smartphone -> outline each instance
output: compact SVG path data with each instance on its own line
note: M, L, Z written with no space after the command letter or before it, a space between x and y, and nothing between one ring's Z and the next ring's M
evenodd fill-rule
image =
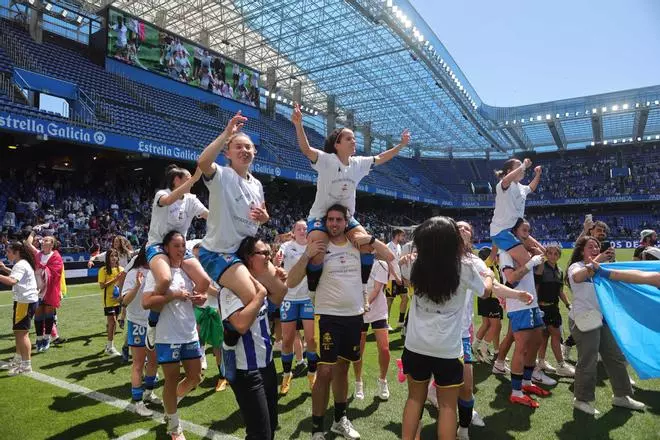
M609 249L613 247L612 242L610 241L604 241L601 243L601 247L600 252L602 253Z
M585 217L585 221L590 222L594 221L593 220L593 215L591 214L587 214Z

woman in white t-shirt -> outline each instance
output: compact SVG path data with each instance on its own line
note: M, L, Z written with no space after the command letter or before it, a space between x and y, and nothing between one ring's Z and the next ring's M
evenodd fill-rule
M435 380L439 415L437 438L456 439L456 407L460 388L463 383L463 348L461 338L461 330L468 290L483 296L485 287L482 276L472 264L461 263L464 252L463 240L453 219L438 216L427 220L415 229L414 244L417 249L417 257L411 273L411 283L415 290L411 306L404 351L402 357L404 372L408 377L408 396L403 413L402 438L408 440L416 438L431 376ZM527 292L513 290L494 282L492 292L501 297L514 298L529 303L533 297Z
M153 351L147 351L145 343L149 311L142 308L142 300L145 280L150 272L146 257L146 249L142 247L133 263L133 267L128 271L123 283L122 298L122 304L125 308L128 323L127 332L127 343L130 348L132 358L131 381L131 389L132 401L139 415L148 417L152 415L153 411L146 407L146 401L158 405L163 403L153 392L155 386L158 366L156 356Z
M355 389L355 399L364 400L364 388L362 377L363 355L366 343L366 339L369 327L373 328L378 351L379 374L378 381L378 397L383 400L388 400L390 395L386 377L390 360L390 355L387 318L388 314L387 300L383 289L388 282L388 267L387 262L380 260L375 260L367 286L367 291L370 308L363 316L364 323L362 328L360 346L360 360L353 363L356 380Z
M188 170L173 165L167 167L165 176L166 188L157 191L152 203L151 218L146 248L146 256L148 264L155 282L154 295L164 295L172 280L172 274L169 259L163 247L164 236L171 231L178 231L185 238L192 221L196 217L207 218L209 210L189 191L202 175L199 168L192 177ZM204 294L209 286L208 277L198 260L194 258L191 252L186 252L182 263L181 268L192 281L197 293ZM159 309L152 307L150 312L147 332L146 347L152 351L155 337L154 333L158 320Z
M542 168L538 166L534 168L535 176L528 186L520 183L525 176L525 171L532 166L532 161L526 157L523 162L514 158L506 161L503 165L502 169L497 171L496 175L500 180L496 186L495 208L490 226L490 236L493 243L498 249L508 252L519 267L524 266L531 258L528 248L537 247L545 251L539 243L531 237L522 242L513 230L519 219L524 218L525 203L528 195L536 190L541 178Z
M157 326L155 345L157 358L164 372L163 402L168 420L167 431L174 440L184 439L177 412L177 402L201 382L201 349L199 344L193 305L203 305L207 298L205 291L199 293L190 277L182 269L186 252L185 239L179 231L171 231L163 237L162 246L169 258L172 279L166 295L155 294L155 278L152 273L148 274L145 283L142 302L146 307L160 307L162 311ZM179 381L181 363L185 372L185 377ZM207 286L211 282L207 279Z
M10 271L0 260L0 272L9 273L8 275L0 275L0 283L11 287L13 295L13 314L12 327L14 332L16 345L16 354L13 360L7 366L10 376L31 372L31 343L29 337L29 331L38 303L38 291L35 273L35 261L32 252L24 245L18 242L13 242L7 248L7 257L14 265Z
M324 218L329 208L335 203L346 207L350 216L347 228L347 236L352 243L361 250L362 276L363 287L365 291L374 259L372 243L376 239L369 236L366 231L355 218L356 190L361 180L369 174L372 166L384 164L396 156L410 142L410 132L403 130L401 142L396 146L375 156L356 156L356 139L353 131L347 128L336 128L326 140L323 151L311 147L305 134L300 106L295 103L292 118L301 152L310 160L312 168L318 173L316 195L307 220L308 240L313 241L322 241L327 244L329 240ZM313 293L316 289L323 269L324 255L320 253L310 261L307 267L307 277L309 289ZM393 261L394 255L387 259L389 264Z
M575 369L574 392L574 408L594 416L599 413L591 403L595 398L597 379L597 366L599 353L607 371L613 391L613 405L642 411L646 405L631 398L633 393L625 359L607 323L603 320L592 277L598 269L602 270L598 264L607 261L609 257L600 251L600 242L591 236L583 236L576 242L567 269L567 282L573 293L572 307L569 313L569 327L576 342L578 353L578 361ZM604 275L613 278L606 270ZM596 319L595 327L591 322Z

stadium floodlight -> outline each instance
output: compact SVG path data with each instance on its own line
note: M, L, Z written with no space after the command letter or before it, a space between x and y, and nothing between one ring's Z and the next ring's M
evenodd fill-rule
M393 7L393 3L392 0L386 0L386 7L391 8Z
M651 140L651 136L647 136L647 140Z
M516 124L517 122L518 121L514 119L513 122L513 124Z
M46 3L44 7L46 11L50 12L53 8L53 5L50 3Z
M637 141L639 142L643 139L641 137L637 137Z
M638 103L636 103L635 106L637 108L639 108L640 104Z
M550 114L546 114L545 117L546 120L550 120L551 119L551 115Z
M629 142L633 142L633 138L629 138Z
M536 119L537 121L541 121L542 119L541 115L538 115Z
M521 118L521 122L520 120L521 123L525 123L525 118Z
M399 10L398 6L394 5L392 7L392 12L395 16Z
M655 105L660 105L660 100L656 100L654 101Z
M592 113L595 113L593 114L597 113L597 108L592 108Z
M629 109L629 105L626 103L627 104L623 104L622 109L625 110Z
M82 24L83 20L83 17L79 15L76 19L76 21L79 25Z
M506 122L505 120L505 125L508 125L509 123L508 119Z
M612 111L618 111L619 107L618 105L613 105L611 108Z
M558 113L554 116L558 119L560 118L560 114Z
M406 17L406 19L402 21L404 21L404 27L408 29L410 29L412 26L412 21Z
M656 140L660 140L660 135L656 135L655 138Z
M66 9L62 9L61 13L60 13L62 17L62 18L66 18L68 15L68 11Z
M609 144L608 143L608 141L606 140L602 143L605 145Z
M282 100L282 96L278 96L277 99L277 100L281 102Z
M604 113L607 111L607 107L603 106L602 108L601 106L601 112Z
M651 105L652 104L648 101L647 100L646 105L647 107Z
M595 146L595 142L593 141L591 141L591 146Z
M575 112L575 115L576 117L579 116L580 112Z
M32 6L34 6L36 0L28 0L28 3Z
M615 139L614 141L613 139L613 144L617 144L618 142L619 141Z

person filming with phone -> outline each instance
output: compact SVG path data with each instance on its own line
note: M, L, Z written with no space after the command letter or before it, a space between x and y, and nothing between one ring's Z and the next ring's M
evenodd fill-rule
M592 214L586 214L583 226L583 230L578 239L584 236L590 236L596 238L600 243L600 253L604 254L607 259L603 262L616 262L615 247L613 243L607 239L610 229L605 222L598 220L594 221Z

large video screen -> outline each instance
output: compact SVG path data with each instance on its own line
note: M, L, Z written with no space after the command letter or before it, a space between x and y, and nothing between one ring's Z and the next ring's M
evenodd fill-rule
M126 63L208 91L255 107L259 107L259 73L213 52L119 10L108 8L108 56Z

